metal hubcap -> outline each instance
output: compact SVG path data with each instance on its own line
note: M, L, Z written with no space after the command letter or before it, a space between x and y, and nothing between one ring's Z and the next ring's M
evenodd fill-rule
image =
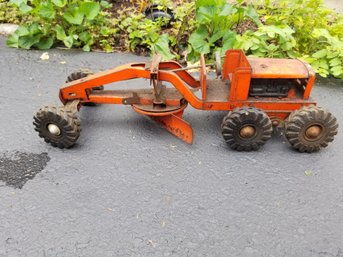
M241 128L239 133L242 138L250 138L254 136L256 132L256 130L253 126L247 125L249 126L243 126L245 127Z
M322 131L322 127L318 125L313 125L306 129L305 135L310 139L315 139L319 137L321 135Z
M50 125L49 123L47 127L49 132L50 133L53 135L58 136L62 133L61 132L60 128L56 125L51 123Z

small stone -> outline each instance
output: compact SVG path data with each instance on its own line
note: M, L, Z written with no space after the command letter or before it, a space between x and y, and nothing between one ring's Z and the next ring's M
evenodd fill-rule
M48 52L44 52L40 57L41 60L49 60L50 57L49 56Z
M17 30L18 26L19 25L11 24L0 24L0 35L8 35L12 34Z

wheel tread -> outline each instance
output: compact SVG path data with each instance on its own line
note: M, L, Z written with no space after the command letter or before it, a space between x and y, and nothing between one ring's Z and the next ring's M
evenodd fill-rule
M221 126L224 139L231 149L239 151L250 151L257 150L266 143L267 140L271 138L273 129L271 121L267 114L261 110L251 107L241 107L243 108L238 108L228 113L224 118ZM242 138L238 138L237 134L239 130L244 124L246 122L252 123L258 127L258 136L251 140L243 140Z
M318 151L322 148L327 147L329 142L333 142L334 137L337 133L338 126L336 118L332 114L326 110L320 107L314 106L307 106L295 111L290 114L285 123L285 135L292 147L300 152L306 152L310 153ZM304 134L306 127L311 126L311 124L319 124L324 129L323 136L317 140L307 140Z
M64 107L50 106L44 106L39 110L33 118L33 122L34 128L39 134L39 136L45 140L45 142L50 143L52 146L60 148L68 148L74 145L79 137L81 131L80 122L76 115L70 111L66 111ZM62 133L60 137L55 137L49 133L46 127L48 123L53 123L58 125L61 129Z

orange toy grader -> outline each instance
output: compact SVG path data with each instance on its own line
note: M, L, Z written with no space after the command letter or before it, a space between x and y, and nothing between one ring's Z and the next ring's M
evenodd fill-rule
M81 129L79 120L76 114L83 105L106 104L118 104L129 105L138 113L149 117L160 124L166 129L180 139L191 144L193 140L193 132L191 126L182 117L185 109L189 104L196 109L210 111L224 110L229 112L224 118L221 127L224 139L231 148L240 151L248 151L257 150L271 138L273 126L278 126L284 128L284 134L292 146L300 152L313 152L325 147L332 141L337 133L338 125L334 116L326 110L316 106L316 102L309 97L315 80L315 73L309 65L299 60L291 59L247 58L242 50L230 50L226 52L223 67L220 63L220 57L216 59L217 79L207 79L206 66L203 54L200 59L200 75L199 79L194 78L188 71L175 61L161 61L160 55L155 55L150 63L132 63L95 74L87 74L80 72L74 73L69 76L66 84L60 89L59 97L64 106L46 106L40 109L34 117L34 123L35 129L44 140L53 146L61 148L68 148L74 145L79 137ZM151 87L146 89L104 90L107 84L138 78L149 79ZM173 86L167 86L162 82L167 82Z

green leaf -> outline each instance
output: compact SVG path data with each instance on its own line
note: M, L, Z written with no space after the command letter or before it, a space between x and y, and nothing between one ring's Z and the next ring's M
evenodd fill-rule
M18 40L19 40L19 36L17 34L13 34L9 36L6 41L6 45L9 47L17 48L19 47Z
M326 60L325 59L321 59L319 63L319 67L323 69L328 70L329 68L329 66Z
M244 11L244 15L252 19L258 26L262 25L261 20L260 22L259 16L254 7L250 5L251 6L246 7Z
M101 27L100 33L102 34L100 35L107 36L108 36L110 32L110 29L107 27Z
M64 13L63 18L68 22L71 24L80 25L82 24L84 17L84 15L78 7L76 7Z
M42 32L38 23L33 23L29 25L28 29L31 35L41 34Z
M53 3L57 6L61 8L65 6L67 4L67 0L52 0Z
M100 4L96 2L85 2L83 3L82 3L80 8L82 12L86 17L88 20L92 20L99 14L100 10Z
M39 14L44 18L48 20L51 20L55 18L55 15L56 13L52 5L47 3L43 5L42 6L40 10L39 9Z
M216 0L196 0L196 8L199 8L203 6L214 6L218 3L217 2Z
M85 45L82 49L84 50L82 51L89 52L90 52L91 49L89 45Z
M206 6L205 7L201 7L197 10L196 15L197 22L201 24L206 24L212 22L215 15L216 6Z
M169 44L169 35L167 34L163 34L163 35L159 37L158 41L153 45L155 52L159 52L164 60L169 60L175 58L175 54L174 56L170 51Z
M19 7L23 4L27 4L27 0L10 0L9 2L12 4L17 5L15 6Z
M227 16L235 14L237 11L236 7L235 9L233 5L229 4L225 4L222 9L220 13L219 12L219 16Z
M67 48L71 48L73 46L74 40L72 36L68 36L64 38L63 42Z
M342 60L339 58L335 58L331 60L329 61L331 62L329 62L331 66L335 66L342 65Z
M102 0L100 3L101 7L105 8L103 9L108 9L112 7L112 4L111 4L107 1Z
M50 49L52 46L54 41L52 37L48 37L40 39L40 41L34 45L36 47L41 50L43 50Z
M35 44L39 42L40 38L41 37L37 36L28 35L26 36L19 37L18 43L19 47L25 49L29 49Z
M15 34L19 36L19 37L21 36L25 36L30 34L30 33L27 27L26 27L22 25L20 25L15 32Z
M193 32L189 39L189 42L194 50L199 53L202 53L206 54L210 52L210 46L208 42L205 40L207 39L209 35L208 32L204 26L200 26L194 33Z
M80 33L79 37L81 41L85 42L83 43L88 43L92 38L91 34L89 32L85 31L81 33Z
M223 37L223 44L222 51L225 52L227 52L225 51L233 48L236 41L236 36L237 36L235 32L231 31L227 31Z
M341 73L343 72L343 67L339 66L331 68L331 70L332 72Z
M210 44L213 44L214 43L223 37L223 32L225 31L221 30L219 30L215 32L209 39L210 40L208 40Z
M113 52L113 49L111 45L107 43L107 45L106 43L103 47L102 45L103 50L107 53Z
M56 36L58 40L62 40L62 41L66 38L66 34L62 26L58 24L58 26L57 24L55 28L56 34Z
M25 3L22 3L19 7L20 13L21 11L24 15L25 14L31 11L33 8L29 6Z
M313 57L319 59L325 57L327 54L327 50L325 49L323 49L318 51L312 55Z
M328 52L326 57L330 59L337 57L338 53L336 52L330 51ZM343 45L342 48L343 49ZM343 52L343 50L341 51Z

